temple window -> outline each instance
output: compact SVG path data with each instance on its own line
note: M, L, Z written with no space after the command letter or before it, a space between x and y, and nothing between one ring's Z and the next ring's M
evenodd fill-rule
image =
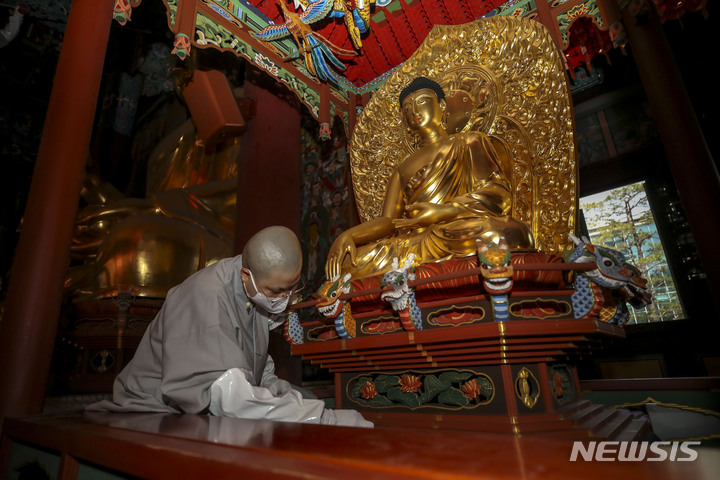
M641 276L647 279L654 300L652 304L642 309L630 309L631 315L629 324L647 323L680 319L686 317L667 258L666 251L656 225L654 213L645 190L645 182L637 182L614 188L580 198L580 205L588 235L595 245L602 244L621 251L640 271Z

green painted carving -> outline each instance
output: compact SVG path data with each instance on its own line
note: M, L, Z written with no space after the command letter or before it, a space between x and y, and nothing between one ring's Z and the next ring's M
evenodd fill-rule
M403 405L412 408L418 407L422 404L418 395L414 393L408 392L403 392L400 387L394 387L388 391L387 398L392 401Z
M488 404L493 400L495 390L492 380L485 373L468 370L444 370L422 371L407 370L407 371L382 374L363 374L349 380L346 386L347 397L360 406L371 408L396 407L415 409L424 407L451 410L469 409Z
M574 383L573 374L568 366L560 364L561 365L554 365L549 367L548 374L550 386L550 390L556 402L561 404L567 402L576 398Z
M438 397L439 403L443 404L463 406L467 405L470 402L463 392L458 389L454 388L449 388L441 393Z
M198 12L196 20L196 35L195 42L200 46L207 46L232 51L239 56L246 59L288 86L295 91L299 99L307 106L314 117L318 118L320 106L320 94L279 65L263 54L255 50L252 46L233 34L226 28L200 12Z
M169 27L174 27L175 23L177 8L179 0L163 0L167 6Z

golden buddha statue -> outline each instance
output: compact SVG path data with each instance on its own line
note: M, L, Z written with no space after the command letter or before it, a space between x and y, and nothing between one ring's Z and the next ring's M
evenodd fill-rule
M107 202L98 201L84 208L79 212L71 248L71 256L78 264L69 267L65 282L66 296L82 300L116 296L121 291L132 289L134 296L164 298L168 290L198 270L223 258L232 256L233 249L235 206L237 184L235 179L231 178L157 192L146 198L115 198ZM84 195L100 201L103 197L96 190L108 187L90 176L86 180Z
M486 134L475 131L448 134L443 123L446 111L445 93L439 84L424 77L417 77L400 92L399 101L403 118L411 134L420 136L418 148L397 165L390 177L382 210L382 215L343 232L331 246L326 267L326 274L330 279L346 272L359 277L387 272L396 257L402 262L412 254L419 264L473 254L476 249L476 240L499 242L502 236L512 249L532 249L535 243L527 225L508 216L512 203L510 173L507 169L511 160L506 151L495 147Z
M238 170L237 159L242 147L239 131L233 130L234 135L206 146L192 115L158 141L149 156L144 174L147 192L143 198L127 197L107 182L88 172L84 178L82 196L85 205L79 210L71 246L71 263L65 279L65 296L74 301L91 301L101 298L109 298L131 291L137 297L164 298L168 290L201 268L233 255ZM189 82L198 65L199 53L194 51L183 68L175 70L176 93L182 98L184 86ZM182 118L190 110L179 101L172 101L170 109L174 116ZM233 94L237 102L242 102L243 88L233 88ZM141 136L155 135L157 129L150 128L140 131ZM165 122L159 114L151 122Z
M363 109L349 144L353 189L362 223L343 232L330 248L325 270L328 280L350 272L354 279L385 273L396 256L401 263L414 254L415 265L475 254L476 240L499 242L501 235L513 251L537 249L553 255L573 246L568 235L574 232L577 212L576 157L573 116L561 52L545 27L531 20L512 17L494 17L456 26L435 26L418 50L388 78Z
M66 296L74 300L90 300L116 296L131 289L138 297L164 298L168 290L198 270L233 254L237 182L237 160L241 147L241 138L236 136L207 148L198 133L193 119L189 118L159 141L149 156L146 174L146 196L142 198L129 198L92 174L85 175L82 196L86 204L78 213L71 248L72 263L65 280ZM192 74L183 70L176 73L178 82L187 81L183 76ZM242 89L234 89L236 99L242 98Z

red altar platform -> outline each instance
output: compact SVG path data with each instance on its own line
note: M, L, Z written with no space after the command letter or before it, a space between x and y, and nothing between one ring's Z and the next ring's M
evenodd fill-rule
M334 373L335 401L337 408L354 408L377 425L405 426L522 434L537 432L562 436L588 435L595 437L629 440L644 439L650 432L649 424L623 411L608 409L582 400L575 362L610 342L625 338L623 327L602 321L598 309L578 319L573 307L570 271L596 269L595 264L564 263L560 256L521 251L512 255L513 288L501 298L485 288L476 256L418 266L407 282L413 295L414 321L408 321L410 306L398 313L380 295L392 289L378 276L354 281L337 296L340 302L334 311L342 311L332 324L325 319L311 318L288 324L287 338L292 342L292 353ZM498 321L497 303L507 306L503 321ZM323 298L297 305L298 309L322 303Z

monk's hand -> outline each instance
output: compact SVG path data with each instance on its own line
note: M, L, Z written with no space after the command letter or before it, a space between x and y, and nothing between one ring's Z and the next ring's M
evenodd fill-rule
M455 207L451 204L436 204L428 202L419 202L405 207L405 211L409 218L398 219L392 220L396 228L419 227L426 227L446 220L456 215Z
M325 268L325 272L327 280L331 280L340 276L343 261L346 255L350 255L350 261L352 266L356 266L356 246L351 234L346 231L339 235L330 248Z

